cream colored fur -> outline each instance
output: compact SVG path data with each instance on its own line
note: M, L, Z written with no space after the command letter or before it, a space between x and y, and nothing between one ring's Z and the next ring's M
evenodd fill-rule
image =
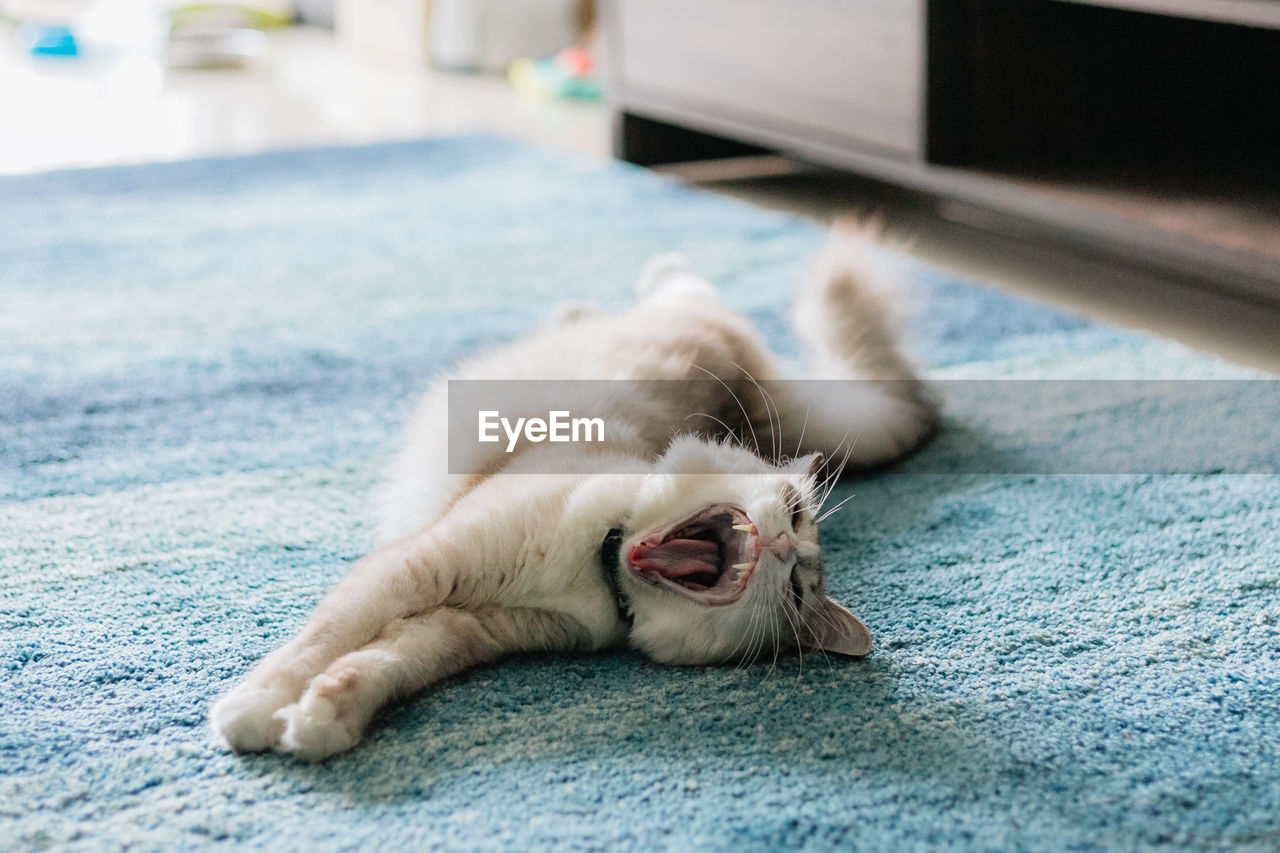
M796 299L796 328L814 349L815 378L888 378L887 385L865 384L835 397L789 384L769 385L772 401L754 383L779 379L774 358L747 319L724 306L714 288L670 255L653 260L640 278L638 304L621 315L602 314L582 304L561 309L549 327L460 366L451 377L466 379L708 379L716 381L652 386L646 399L621 394L612 403L610 440L602 445L523 445L510 456L498 445L468 466L484 475L448 475L445 383L428 390L382 495L381 547L363 560L323 599L301 633L265 659L210 711L215 734L236 752L278 750L316 761L356 745L377 709L465 668L523 650L594 650L627 643L658 661L689 664L752 659L797 645L859 655L871 650L865 627L825 595L815 519L823 495L817 454L863 467L887 463L919 444L934 427L935 412L894 342L882 286L874 283L873 247L861 235L835 239ZM623 529L622 559L641 537L703 508L730 503L748 512L765 547L741 599L726 606L705 606L641 580L624 566L600 566L601 544L612 529ZM672 437L696 412L755 434L759 447L734 445L710 419L698 419L703 434ZM605 571L615 572L631 621L621 616ZM546 402L531 397L528 410L547 412ZM664 398L667 387L681 389L679 398ZM562 474L518 477L523 470Z

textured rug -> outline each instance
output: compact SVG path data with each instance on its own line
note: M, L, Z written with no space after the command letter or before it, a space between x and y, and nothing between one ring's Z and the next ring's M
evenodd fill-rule
M880 648L864 662L789 659L743 669L664 669L623 651L594 658L530 657L469 673L381 716L358 750L318 767L275 756L234 757L212 745L204 720L209 703L290 633L371 539L370 493L418 388L461 354L528 329L566 296L622 305L645 258L678 249L791 352L780 309L821 234L812 224L683 188L626 166L581 163L491 138L465 138L9 178L0 184L0 847L178 849L225 843L281 849L779 849L1132 849L1165 846L1275 850L1280 832L1280 477L1190 471L1178 474L947 473L947 458L1000 453L1000 444L954 411L937 443L907 465L840 489L857 496L824 529L831 587L875 629ZM1245 372L1163 341L1105 327L953 280L901 258L902 271L922 295L911 334L935 377L1241 377ZM1105 431L1106 417L1063 409L1056 416Z

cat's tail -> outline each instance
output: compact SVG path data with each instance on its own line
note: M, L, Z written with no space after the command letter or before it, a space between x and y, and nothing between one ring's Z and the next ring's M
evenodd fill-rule
M793 310L793 325L802 343L809 351L809 367L806 377L811 380L840 380L839 384L816 381L806 383L806 405L818 414L830 441L843 427L860 436L850 461L867 465L885 464L917 447L935 431L939 419L937 400L919 376L899 344L900 323L909 294L904 281L892 266L892 256L880 242L881 226L875 220L844 219L833 228L827 244L798 291Z

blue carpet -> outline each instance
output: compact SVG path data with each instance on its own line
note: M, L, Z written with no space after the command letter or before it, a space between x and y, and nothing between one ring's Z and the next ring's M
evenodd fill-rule
M1201 473L1086 476L946 474L947 452L999 452L953 415L937 444L907 467L843 487L857 496L824 530L832 590L874 628L880 647L866 662L791 660L743 669L665 669L623 652L593 658L531 657L472 672L380 717L358 750L318 767L275 756L231 757L209 742L207 706L287 635L372 538L369 492L394 446L413 393L459 355L530 328L561 297L624 304L641 263L651 254L680 249L791 352L779 308L822 234L811 224L679 187L632 168L578 162L486 137L13 177L0 183L0 848L173 849L226 843L275 849L804 848L1134 849L1164 846L1276 850L1280 828L1280 477ZM948 278L901 259L925 304L912 329L918 354L938 377L1237 377L1248 373L1154 338L1100 326Z

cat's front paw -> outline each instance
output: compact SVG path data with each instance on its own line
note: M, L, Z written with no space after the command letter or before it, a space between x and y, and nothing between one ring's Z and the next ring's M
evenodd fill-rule
M210 711L209 720L214 733L224 744L237 753L262 752L275 748L285 725L276 716L277 711L290 703L293 697L287 692L279 689L243 685L234 689L215 704Z
M358 743L364 727L364 718L351 713L349 696L345 695L347 686L344 679L322 674L317 676L301 699L277 712L276 717L283 725L284 729L277 748L305 761L318 762L350 749Z
M686 258L677 252L654 256L645 265L636 286L637 294L643 299L660 296L669 296L681 300L692 299L719 300L719 294L714 285L693 273Z

